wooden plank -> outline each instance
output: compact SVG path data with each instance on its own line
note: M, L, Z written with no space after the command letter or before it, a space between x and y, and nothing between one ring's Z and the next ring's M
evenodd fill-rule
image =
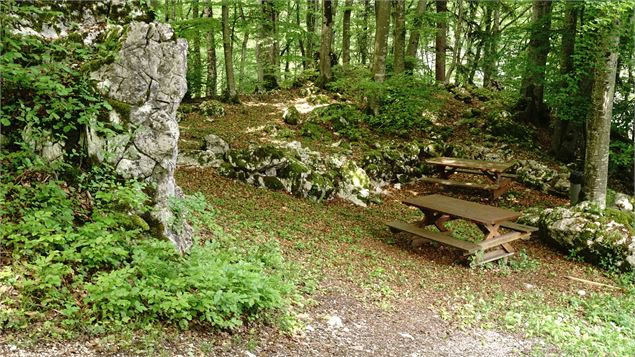
M517 231L526 232L535 232L539 230L539 228L532 226L521 224L514 222L509 221L505 221L500 223L500 226L506 228L512 229Z
M483 184L467 182L461 182L452 180L436 178L429 177L425 177L420 179L420 181L439 184L447 186L454 186L458 187L480 189L490 191L496 190L500 187L495 184Z
M505 244L529 235L528 233L514 232L510 232L491 239L481 241L474 244L478 245L483 250Z
M414 225L399 221L395 221L388 224L391 231L401 231L410 233L417 236L432 240L467 251L471 253L481 249L478 245L474 243L457 239L452 237L448 234L444 233L433 232L423 228L418 227Z
M446 166L450 167L472 169L485 170L495 172L502 172L507 170L513 166L516 162L497 162L476 160L468 159L445 157L438 157L425 160L426 163L439 166Z
M456 172L464 173L468 174L479 175L486 175L482 172L484 171L478 170L468 169L458 168L460 169L456 169ZM517 176L516 174L506 173L502 173L501 176L507 178L515 179Z
M506 258L513 255L515 253L511 252L507 252L501 249L497 250L495 250L487 252L482 256L482 258L477 260L476 263L477 265L481 265L489 262L501 259Z
M463 218L486 224L496 224L503 221L513 221L518 218L521 214L510 210L480 204L449 197L437 194L413 197L403 201L403 203L408 205L444 213L457 217Z

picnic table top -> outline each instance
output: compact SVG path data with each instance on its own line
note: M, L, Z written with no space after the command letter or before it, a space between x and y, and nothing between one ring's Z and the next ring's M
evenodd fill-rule
M459 217L486 224L498 224L504 221L514 221L522 214L510 210L499 208L436 194L433 195L419 196L407 199L403 201L404 204L448 214Z
M430 164L442 166L447 166L459 168L463 168L485 170L495 172L503 172L507 170L513 166L515 162L499 162L485 161L469 159L456 158L448 157L438 157L425 160L425 162Z

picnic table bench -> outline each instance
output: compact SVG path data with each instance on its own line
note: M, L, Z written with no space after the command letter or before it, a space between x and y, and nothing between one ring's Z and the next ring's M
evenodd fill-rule
M506 258L514 254L514 250L510 243L516 240L528 236L538 228L513 222L522 214L510 210L489 206L436 194L432 195L413 197L402 202L407 205L419 208L424 215L423 220L418 224L414 224L397 221L392 222L387 225L393 233L400 232L407 232L425 240L431 240L463 250L465 255L475 255L475 261L477 265L500 259ZM451 231L445 226L445 222L455 219L461 219L475 223L484 235L482 240L473 242L459 239L452 236ZM424 228L431 225L436 226L440 232L435 232Z
M504 172L509 170L516 162L497 162L455 158L447 157L437 157L425 160L425 162L436 167L442 178L424 177L422 181L449 186L478 189L489 191L493 198L497 198L509 189L511 181ZM454 180L450 180L450 176L458 171L476 174L482 174L490 179L490 183L485 184L473 182L463 182Z

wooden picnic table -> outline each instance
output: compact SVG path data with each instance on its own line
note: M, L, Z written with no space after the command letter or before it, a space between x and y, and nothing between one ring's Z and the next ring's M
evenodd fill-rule
M537 228L519 224L514 222L521 214L513 211L449 197L437 194L421 196L406 199L403 203L420 209L424 215L423 219L418 225L397 221L388 224L390 230L395 233L401 231L410 233L424 240L433 240L463 250L467 256L475 254L475 264L482 264L514 255L514 250L510 242L528 236ZM475 223L483 234L483 240L472 242L454 238L444 223L454 219L461 219ZM440 232L434 232L424 228L430 225L436 226Z
M516 162L497 162L445 157L437 157L425 160L426 163L436 166L442 178L437 178L427 177L422 179L423 181L450 186L479 189L485 190L490 192L493 198L497 198L508 190L511 183L510 179L504 177L506 171L513 167ZM471 182L465 182L454 180L450 180L450 176L458 171L476 174L482 174L489 178L492 183L486 184Z

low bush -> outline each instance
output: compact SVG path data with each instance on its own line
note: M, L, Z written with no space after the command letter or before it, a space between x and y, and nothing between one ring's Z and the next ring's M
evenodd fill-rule
M284 311L293 292L293 286L287 274L289 270L275 244L253 245L224 234L214 223L214 211L201 196L192 196L173 209L186 213L200 232L214 238L194 246L189 254L180 256L170 242L153 238L144 219L148 198L143 192L143 184L135 181L121 181L104 169L96 169L87 174L79 175L74 183L67 179L65 168L52 166L24 153L0 154L0 164L5 168L0 174L0 246L6 265L0 271L0 291L6 292L0 298L0 328L21 331L28 329L44 334L66 337L91 325L96 333L136 323L153 323L164 322L186 328L191 324L228 329L256 319L270 321ZM34 325L52 328L34 329Z

